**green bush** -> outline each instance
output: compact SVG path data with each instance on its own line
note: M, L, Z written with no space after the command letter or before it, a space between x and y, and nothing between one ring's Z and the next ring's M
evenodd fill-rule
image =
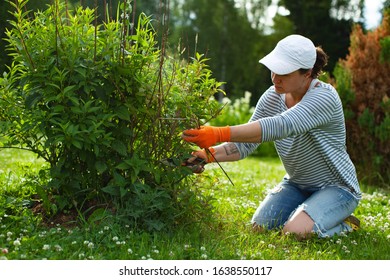
M9 141L1 148L16 147L31 150L48 163L47 175L50 181L46 186L36 186L48 213L54 214L64 210L75 209L85 215L96 217L108 209L125 221L150 229L160 229L169 224L177 223L180 218L193 215L194 210L207 212L196 192L191 189L192 181L188 168L182 167L172 168L161 163L161 159L173 157L179 162L190 153L191 147L180 140L180 132L185 128L197 126L218 114L220 105L211 98L219 91L220 83L214 79L202 55L196 54L191 63L187 64L174 55L168 56L165 49L159 47L150 17L141 13L137 26L132 26L129 17L132 8L129 1L122 1L117 18L97 25L96 10L80 7L71 12L64 1L57 0L44 11L37 12L32 16L25 8L28 0L19 0L11 3L15 9L11 29L7 31L8 50L13 58L13 64L0 80L0 134Z

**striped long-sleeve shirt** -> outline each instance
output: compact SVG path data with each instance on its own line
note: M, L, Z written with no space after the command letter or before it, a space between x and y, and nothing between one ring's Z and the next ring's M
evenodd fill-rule
M301 101L291 108L287 108L285 100L285 94L277 94L273 85L262 95L249 122L259 121L261 127L262 135L261 142L274 141L276 149L287 173L286 178L304 187L323 187L331 185L337 185L350 191L360 200L361 194L355 168L346 150L346 137L345 124L342 103L336 90L329 84L314 79ZM248 143L235 143L240 153L240 157L244 158L254 151L260 144Z

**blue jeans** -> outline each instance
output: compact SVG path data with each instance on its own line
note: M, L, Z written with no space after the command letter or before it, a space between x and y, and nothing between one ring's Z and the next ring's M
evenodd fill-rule
M282 227L297 210L302 210L309 215L314 222L313 231L321 237L326 237L343 232L347 232L352 230L350 226L343 222L345 218L352 214L358 204L358 199L348 191L337 186L329 186L321 188L303 188L296 184L285 179L271 191L261 203L252 218L252 222L262 227L270 229Z

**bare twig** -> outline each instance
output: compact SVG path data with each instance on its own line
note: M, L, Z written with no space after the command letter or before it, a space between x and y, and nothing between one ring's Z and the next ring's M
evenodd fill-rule
M229 177L227 173L215 157L211 152L209 149L210 148L206 148L205 150L207 154L211 155L214 160L218 165L224 173L225 175L233 186L235 186L233 182L230 177Z

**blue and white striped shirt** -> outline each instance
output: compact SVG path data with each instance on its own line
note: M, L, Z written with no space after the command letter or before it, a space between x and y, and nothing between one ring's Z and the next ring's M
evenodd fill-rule
M361 194L355 168L346 150L346 135L344 115L341 101L337 92L331 85L314 79L301 101L291 108L287 108L285 100L285 94L277 94L273 85L262 95L249 122L257 121L261 124L262 136L261 142L274 141L276 149L287 173L286 178L304 187L323 187L333 185L337 185L350 191L360 200ZM258 147L259 143L235 143L240 153L241 159L246 157Z

